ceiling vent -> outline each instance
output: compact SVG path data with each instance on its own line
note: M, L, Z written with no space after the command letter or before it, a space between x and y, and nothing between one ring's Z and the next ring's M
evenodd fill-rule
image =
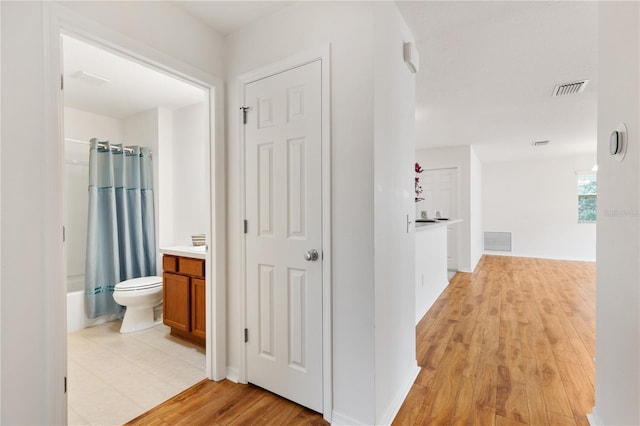
M548 140L544 140L542 141L538 141L532 142L532 146L537 147L544 146L548 145L550 141Z
M110 82L110 80L101 76L94 74L81 70L80 70L71 75L73 78L95 86L100 86Z
M560 84L555 86L553 92L552 97L556 97L575 94L581 93L585 88L589 81L590 80L581 80L578 81Z

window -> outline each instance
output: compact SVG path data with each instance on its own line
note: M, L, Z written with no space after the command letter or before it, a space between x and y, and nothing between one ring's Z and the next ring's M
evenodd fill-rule
M578 172L577 175L578 212L578 222L596 222L597 191L597 181L596 174L592 172Z

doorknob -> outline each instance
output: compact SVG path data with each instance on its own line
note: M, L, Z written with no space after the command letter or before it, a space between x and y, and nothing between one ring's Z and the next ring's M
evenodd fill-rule
M316 261L319 257L317 250L313 249L311 249L305 253L305 259L308 261Z

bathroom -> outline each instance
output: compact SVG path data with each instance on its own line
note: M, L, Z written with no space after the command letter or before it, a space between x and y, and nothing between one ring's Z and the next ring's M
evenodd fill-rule
M190 248L195 259L206 259L206 246L193 247L191 235L208 233L210 198L208 194L209 165L205 141L209 126L207 92L197 86L144 65L135 60L70 36L63 36L65 160L65 245L67 288L68 376L69 424L90 424L123 423L206 377L204 340L196 344L170 334L170 328L162 323L163 305L153 307L153 324L145 324L131 332L121 333L123 313L114 313L88 318L85 283L88 233L89 215L89 141L94 137L100 142L146 147L152 152L155 271L148 275L163 276L163 251L173 258L177 254L190 256ZM198 260L202 266L201 283L205 283L205 260Z

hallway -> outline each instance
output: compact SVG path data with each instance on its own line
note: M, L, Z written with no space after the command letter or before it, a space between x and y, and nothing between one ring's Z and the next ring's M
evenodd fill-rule
M473 274L458 273L417 327L417 358L421 371L395 420L396 425L426 424L431 425L461 424L516 425L588 425L585 414L592 410L594 395L595 303L595 263L492 256L484 256ZM251 385L237 385L228 381L216 382L205 380L130 422L135 425L158 424L222 425L231 424L325 424L320 415Z

